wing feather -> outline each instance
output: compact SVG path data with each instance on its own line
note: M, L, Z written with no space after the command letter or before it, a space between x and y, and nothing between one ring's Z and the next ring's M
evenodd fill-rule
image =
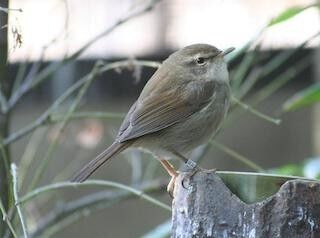
M202 81L200 80L195 82L190 82L181 89L172 89L167 91L149 95L138 99L132 106L120 128L117 141L122 142L129 140L164 129L184 120L191 115L199 111L211 101L214 93L214 82L210 81Z

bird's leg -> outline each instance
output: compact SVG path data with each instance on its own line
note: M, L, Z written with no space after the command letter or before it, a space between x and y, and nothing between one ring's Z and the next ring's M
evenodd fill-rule
M187 189L188 186L185 185L185 179L189 180L199 171L204 169L200 167L192 160L188 159L178 152L174 150L171 150L171 154L172 152L173 154L184 162L184 166L183 167L187 170L184 172L191 172L187 175L186 175L182 181L182 186Z
M169 196L173 197L174 186L176 178L178 175L179 174L174 167L169 161L165 160L160 160L161 165L162 165L171 177L171 179L167 187L167 192L171 195Z
M194 171L193 175L196 171L197 171L201 169L193 160L188 159L178 152L173 150L171 150L171 154L172 153L177 157L184 162L184 166L186 167L187 171Z

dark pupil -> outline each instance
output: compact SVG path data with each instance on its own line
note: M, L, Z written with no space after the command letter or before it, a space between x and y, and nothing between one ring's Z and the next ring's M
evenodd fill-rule
M203 64L205 60L203 57L199 57L197 60L198 65L199 64Z

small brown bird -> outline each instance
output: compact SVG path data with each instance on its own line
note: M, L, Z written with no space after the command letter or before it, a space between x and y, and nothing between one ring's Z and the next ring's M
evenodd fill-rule
M103 164L115 155L129 147L137 147L152 153L157 158L172 177L172 182L178 173L167 160L175 156L187 163L185 154L207 141L219 128L228 110L230 97L230 89L227 65L223 57L235 49L231 48L222 51L213 46L205 44L195 44L186 47L174 53L168 57L154 74L145 86L136 102L132 105L121 126L114 142L104 151L78 172L72 180L74 182L83 182L96 170Z

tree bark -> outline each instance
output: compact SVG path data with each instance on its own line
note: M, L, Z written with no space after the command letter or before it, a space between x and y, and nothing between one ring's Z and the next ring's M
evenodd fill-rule
M193 237L232 238L308 238L315 238L320 237L320 183L304 180L291 180L283 184L278 192L272 196L260 202L251 204L247 204L242 201L228 189L218 175L211 171L200 171L190 177L190 173L181 173L178 177L175 183L172 219L172 237L176 238Z

